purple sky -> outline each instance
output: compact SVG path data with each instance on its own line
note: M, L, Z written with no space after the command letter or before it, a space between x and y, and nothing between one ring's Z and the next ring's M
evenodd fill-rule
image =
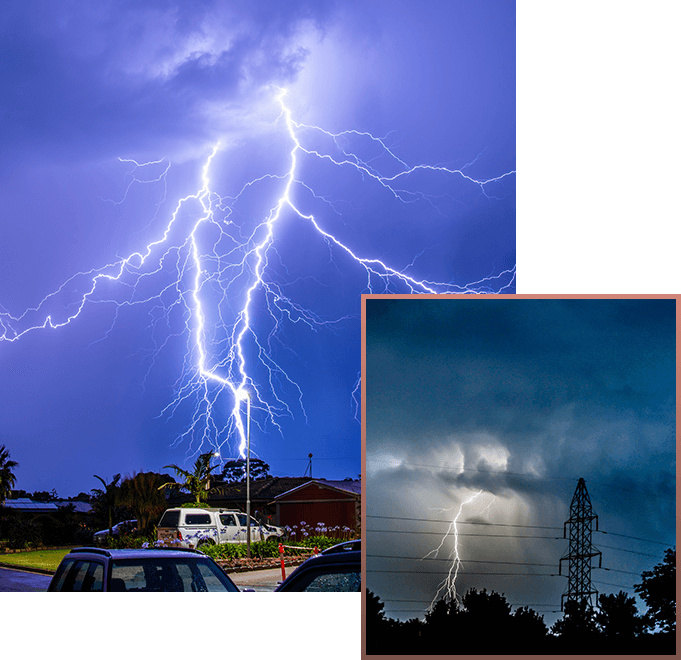
M243 433L245 406L235 412L234 391L243 385L253 392L252 450L279 475L302 475L312 452L314 476L340 479L361 473L356 389L360 367L360 293L371 291L515 291L515 18L513 2L376 3L276 2L11 3L2 16L3 138L1 194L3 217L0 251L1 397L0 439L19 463L17 488L56 491L65 497L98 486L93 473L106 477L192 461L197 452L219 448L223 459L236 456Z

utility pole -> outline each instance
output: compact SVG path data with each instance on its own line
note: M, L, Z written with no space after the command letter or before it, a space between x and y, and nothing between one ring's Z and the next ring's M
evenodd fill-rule
M596 520L596 531L598 531L598 517L593 511L584 478L580 478L570 506L570 519L564 523L564 538L567 538L567 527L570 526L568 554L561 558L559 564L559 574L562 574L562 563L565 559L569 562L568 589L561 597L561 611L563 611L564 601L574 601L591 604L591 596L595 594L597 602L598 592L592 587L591 578L592 558L598 556L600 569L602 561L602 553L592 545L592 522Z

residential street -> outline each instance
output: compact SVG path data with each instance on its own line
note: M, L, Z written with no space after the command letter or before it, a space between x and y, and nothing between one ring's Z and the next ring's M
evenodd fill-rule
M52 576L25 571L5 568L0 568L0 592L9 592L46 591Z

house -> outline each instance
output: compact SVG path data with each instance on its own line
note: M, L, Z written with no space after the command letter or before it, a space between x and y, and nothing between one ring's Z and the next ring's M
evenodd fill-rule
M250 481L250 489L251 515L260 521L276 525L274 500L278 496L312 480L308 477L267 477ZM214 484L207 497L207 503L212 507L246 511L246 481L229 483ZM177 495L170 495L167 500L168 507L174 507L192 501L192 497L186 493Z
M345 526L359 533L360 528L361 494L361 482L357 480L331 481L320 479L313 479L297 486L275 497L275 524L282 526L290 526L297 525L304 521L311 525L322 523L328 527Z

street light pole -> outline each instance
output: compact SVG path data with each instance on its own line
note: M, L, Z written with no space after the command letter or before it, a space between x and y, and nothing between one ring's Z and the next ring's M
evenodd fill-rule
M246 504L247 542L247 559L251 559L251 529L250 506L250 417L251 397L250 392L247 392L247 446L246 469L247 490L246 494L247 498Z

